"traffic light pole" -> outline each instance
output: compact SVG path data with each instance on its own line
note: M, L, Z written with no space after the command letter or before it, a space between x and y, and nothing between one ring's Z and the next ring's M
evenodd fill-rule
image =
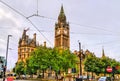
M12 35L8 35L7 44L6 55L6 59L5 66L3 68L4 73L3 77L3 81L5 81L5 76L7 67L7 63L8 53L9 41L9 37L13 36Z

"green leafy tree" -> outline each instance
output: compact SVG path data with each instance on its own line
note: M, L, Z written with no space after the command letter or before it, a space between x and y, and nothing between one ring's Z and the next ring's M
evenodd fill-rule
M27 67L31 69L36 72L39 70L42 70L43 72L48 69L50 70L54 70L57 74L58 72L59 71L67 71L68 68L71 68L75 66L76 62L76 56L73 54L68 50L59 51L58 49L54 48L48 48L41 46L37 48L36 48L34 52L32 52L30 58L28 60Z
M24 70L24 62L22 61L20 62L18 62L15 68L15 72L18 76L19 75L20 78L20 74L21 75L25 73Z
M36 72L38 71L36 70L43 70L43 71L47 69L49 64L48 63L48 59L47 54L51 53L50 52L50 48L46 48L46 47L41 46L37 48L36 47L35 51L32 52L30 58L28 60L28 64L27 62L28 65L27 66L30 70L31 68L31 72L29 69L28 72L28 73L32 74Z
M104 73L105 76L106 72L107 74L109 73L105 71L107 70L106 69L108 66L115 67L120 65L120 62L118 62L115 60L108 57L103 57L99 58L91 54L90 54L85 58L84 63L85 67L83 68L88 72L95 72L98 76L100 73ZM120 71L120 70L116 70L118 71L115 71L115 73L119 73Z
M92 72L92 78L93 76L93 72L98 73L99 72L99 68L97 66L98 64L96 63L99 62L98 58L96 58L96 56L91 53L85 58L84 62L85 68L84 66L85 71L90 72ZM96 61L97 61L98 62L96 62Z
M61 70L65 71L66 73L68 69L69 68L75 68L77 60L76 61L77 56L73 54L68 50L63 50L61 53L61 61L59 62L63 62L61 64Z

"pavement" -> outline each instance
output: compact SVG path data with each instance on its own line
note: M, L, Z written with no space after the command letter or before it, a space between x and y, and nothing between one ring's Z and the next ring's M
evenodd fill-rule
M16 81L42 81L40 80L13 80ZM44 81L57 81L55 80L41 80ZM0 78L0 81L2 81L4 80ZM116 81L120 81L120 80L113 80ZM96 80L91 80L94 81L98 81ZM7 80L6 79L6 81L7 81ZM59 81L60 81L60 80L59 79ZM85 81L85 80L84 79L84 81ZM88 80L87 79L87 81L88 81Z
M12 80L15 81L39 81L37 80ZM3 79L0 79L0 81L3 81ZM5 81L7 81L6 79Z
M47 80L49 79L44 79L40 80L41 79L37 80L12 80L15 81L57 81L52 79ZM3 81L2 77L1 79L0 77L0 81ZM5 81L7 81L6 79ZM60 80L59 79L59 81L60 81Z

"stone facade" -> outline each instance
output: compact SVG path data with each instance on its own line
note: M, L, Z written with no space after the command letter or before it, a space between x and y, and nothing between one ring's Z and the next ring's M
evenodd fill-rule
M31 52L35 49L37 45L36 44L36 33L34 33L33 38L34 39L30 39L28 35L26 35L27 30L24 30L22 36L23 37L19 39L18 50L18 61L17 62L23 61L24 63L28 57L29 57Z
M62 5L60 12L60 13L58 17L58 22L55 23L55 47L59 48L60 50L63 49L69 49L70 47L70 41L69 28L69 24L70 23L66 22L66 18L63 7Z

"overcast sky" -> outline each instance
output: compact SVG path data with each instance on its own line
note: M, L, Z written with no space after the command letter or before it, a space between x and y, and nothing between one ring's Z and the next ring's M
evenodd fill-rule
M54 47L54 34L55 22L57 22L57 20L60 10L62 3L64 8L64 9L67 19L70 25L70 47L71 51L78 50L78 40L80 41L84 50L88 49L92 52L94 52L96 56L101 57L102 55L102 47L104 47L105 55L120 61L119 47L120 49L120 0L38 0L38 8L37 5L37 0L1 0L0 3L0 56L5 56L6 52L7 42L7 36L9 35L13 35L10 38L8 54L8 69L13 68L18 58L18 50L18 41L21 37L24 29L30 28L28 32L27 33L32 39L35 32L37 35L37 40L41 45L45 41L47 42L47 46L50 47ZM37 9L38 10L38 14L42 17L35 16L31 17L30 16L37 13ZM29 19L29 20L25 18L29 17ZM31 23L32 21L33 25Z

